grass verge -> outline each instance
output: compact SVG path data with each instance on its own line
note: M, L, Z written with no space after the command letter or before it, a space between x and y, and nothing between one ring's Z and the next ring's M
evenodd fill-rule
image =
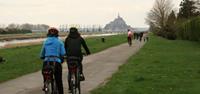
M144 46L138 54L131 57L128 62L120 67L118 72L114 74L109 82L104 86L102 86L92 91L92 94L199 94L200 92L200 44L197 42L183 41L179 40L173 41L168 40L155 36L151 36L151 40Z
M13 79L20 76L30 73L35 72L41 69L42 62L39 58L40 51L41 49L41 45L34 45L36 46L31 46L12 48L4 49L0 49L0 56L4 57L6 60L6 62L2 64L0 64L0 83L8 80ZM86 39L86 43L87 43L91 53L95 53L103 50L110 47L126 42L126 36L124 35L116 35L114 36L109 36L105 37L106 41L107 42L103 43L101 41L101 37L89 38Z

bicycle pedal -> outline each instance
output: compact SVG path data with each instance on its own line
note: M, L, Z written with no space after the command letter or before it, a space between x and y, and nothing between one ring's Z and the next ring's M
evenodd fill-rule
M44 91L48 91L48 88L45 88Z
M84 77L80 77L80 81L85 81L85 78Z

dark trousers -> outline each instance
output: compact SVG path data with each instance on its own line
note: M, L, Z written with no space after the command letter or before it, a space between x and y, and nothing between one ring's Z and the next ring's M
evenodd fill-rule
M83 74L83 67L82 63L83 57L82 56L78 58L80 58L80 59L78 63L78 66L80 70L80 74ZM70 84L71 80L70 78L72 77L70 77L71 75L69 71L68 72L68 81L69 89L71 89L70 85L71 86ZM70 62L70 59L67 59L67 63L68 67L69 70L69 66L68 62Z
M83 72L83 65L82 64L83 56L79 56L80 59L78 63L81 75ZM70 62L70 60L68 58L67 60L68 70L69 68L68 62ZM75 57L77 57L76 55ZM70 57L70 56L69 55L69 57Z
M132 37L127 37L128 43L129 41L131 45L132 43Z
M60 63L55 63L55 70L54 75L56 83L58 90L59 94L63 94L63 88L62 75L62 64ZM47 64L45 61L43 64L43 68L42 71L47 65ZM43 75L44 83L45 81L44 77Z

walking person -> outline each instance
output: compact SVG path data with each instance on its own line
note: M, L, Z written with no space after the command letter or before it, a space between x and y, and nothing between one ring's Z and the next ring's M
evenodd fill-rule
M133 35L130 29L128 29L128 37L127 38L129 46L133 45L132 44L132 37Z
M141 42L143 38L143 32L140 32L139 35L139 41Z

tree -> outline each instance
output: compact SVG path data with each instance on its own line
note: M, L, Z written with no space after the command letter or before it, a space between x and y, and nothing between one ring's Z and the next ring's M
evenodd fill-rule
M197 0L196 2L197 12L198 16L200 16L200 0Z
M20 29L28 30L32 30L33 25L32 24L24 23L26 24L22 24L20 27Z
M169 15L172 10L173 4L172 6L171 0L156 0L153 7L148 14L146 21L148 25L149 24L151 29L153 29L153 30L156 34L160 36L164 36L164 32L168 18Z
M13 24L10 24L6 27L12 29L14 28L17 28L17 24L11 23Z
M200 0L197 0L196 2L198 10L200 10Z
M176 20L176 16L174 11L172 9L172 11L168 17L167 23L168 25L172 25L175 24Z
M38 29L42 31L47 31L49 27L49 26L44 24L40 24Z
M198 15L197 9L198 9L196 5L195 7L196 2L192 0L183 0L180 5L179 13L178 14L178 18L181 18L188 19L192 17L194 17Z
M166 22L165 34L165 38L173 40L176 39L176 16L174 11L172 11L168 17L167 24Z

